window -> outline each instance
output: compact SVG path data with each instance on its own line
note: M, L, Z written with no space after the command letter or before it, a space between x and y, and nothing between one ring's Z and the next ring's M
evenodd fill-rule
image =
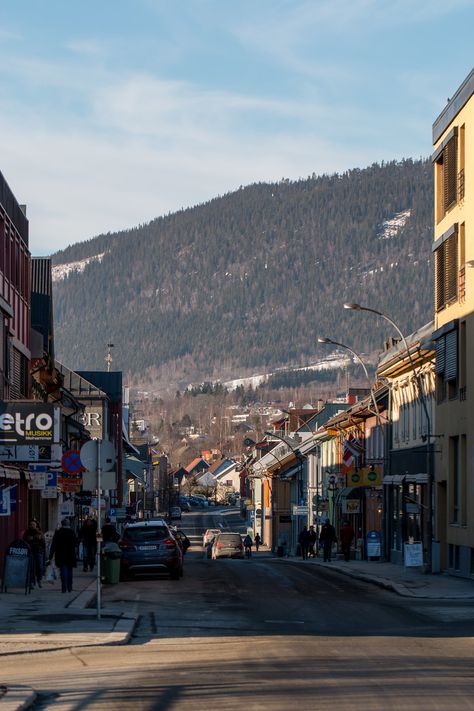
M435 369L437 381L437 401L441 402L447 398L452 399L457 397L458 391L458 328L452 328L435 339L436 345L436 364Z
M447 212L457 201L457 186L458 182L457 167L457 137L458 131L456 126L448 135L438 148L433 157L435 163L436 179L436 216L437 222L440 222Z
M461 520L461 459L459 449L459 437L449 437L451 485L451 524L459 524Z
M436 310L439 311L446 307L449 303L457 299L458 293L458 226L456 223L434 243L435 259L435 290Z

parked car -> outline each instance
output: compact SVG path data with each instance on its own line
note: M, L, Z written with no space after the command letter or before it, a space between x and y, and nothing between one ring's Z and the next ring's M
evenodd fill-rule
M173 520L180 520L182 517L182 512L180 506L175 506L170 508L170 519Z
M188 501L181 501L179 505L181 510L182 511L186 512L190 512L191 511L191 507Z
M121 566L121 575L123 579L138 574L152 574L167 572L173 580L178 580L183 574L183 553L180 545L170 530L167 524L162 520L151 520L130 524L126 526L118 543L122 551Z
M215 538L212 544L211 557L214 560L224 557L239 558L244 558L244 548L241 536L239 533L231 532L220 532Z
M206 548L208 544L212 541L217 534L221 533L221 529L215 528L209 528L204 532L203 537L203 548Z

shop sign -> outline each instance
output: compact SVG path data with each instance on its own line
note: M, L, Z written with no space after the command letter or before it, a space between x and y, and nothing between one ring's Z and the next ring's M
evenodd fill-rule
M415 543L411 544L405 543L404 546L404 563L405 567L417 567L423 565L423 554L422 543Z
M48 403L23 402L11 401L0 401L0 444L9 445L49 444L53 443L55 430L59 423L59 409Z
M360 500L350 499L344 499L342 503L342 512L348 514L360 514Z
M0 516L9 516L11 513L11 511L10 486L5 488L0 488Z
M299 505L294 505L293 508L293 514L294 516L307 515L308 513L308 507L307 505L303 505L297 506Z
M381 553L381 537L379 531L369 531L366 535L366 550L368 558L376 557L380 557Z
M103 418L104 420L104 409L102 403L95 403L92 405L87 405L83 414L79 418L81 423L90 433L92 439L102 439L104 436Z
M61 503L60 510L60 516L64 517L67 516L72 516L74 513L74 502L71 500L66 500Z
M47 479L47 472L41 471L36 472L35 470L30 473L30 480L28 484L29 489L34 490L42 490L45 488Z

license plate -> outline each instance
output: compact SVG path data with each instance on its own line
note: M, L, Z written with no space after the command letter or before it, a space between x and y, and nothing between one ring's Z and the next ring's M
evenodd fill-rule
M158 546L154 545L143 545L138 547L139 550L156 550Z

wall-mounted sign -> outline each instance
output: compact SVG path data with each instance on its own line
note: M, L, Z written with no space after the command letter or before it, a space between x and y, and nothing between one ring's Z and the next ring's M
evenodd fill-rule
M46 484L47 476L47 472L30 472L30 480L28 484L30 490L41 490L45 488Z
M52 444L55 433L58 429L59 421L59 409L48 403L5 401L0 401L0 444L7 445Z
M81 424L89 431L93 439L101 439L105 436L104 425L104 409L102 404L98 402L91 405L87 405L84 412L80 417Z
M360 514L360 500L356 499L344 499L342 502L342 512L348 514Z

